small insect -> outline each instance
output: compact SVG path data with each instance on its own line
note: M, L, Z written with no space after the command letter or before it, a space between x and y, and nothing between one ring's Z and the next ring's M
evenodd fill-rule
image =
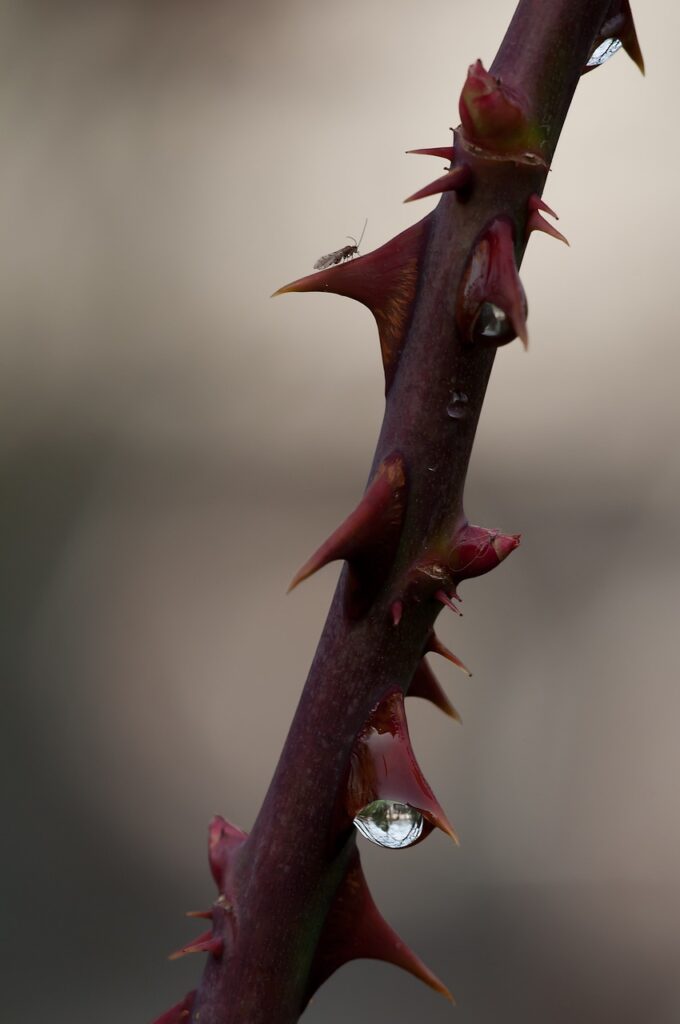
M352 236L348 236L355 244L345 246L329 254L320 257L314 264L314 269L321 270L333 266L353 257L358 254L358 250L364 235L367 223L367 218L358 241Z

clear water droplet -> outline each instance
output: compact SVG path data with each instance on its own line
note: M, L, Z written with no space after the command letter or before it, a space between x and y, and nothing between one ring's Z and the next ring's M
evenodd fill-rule
M505 338L509 331L514 337L514 332L508 316L500 307L490 302L484 302L481 307L475 325L475 336L489 340L498 341Z
M459 419L463 418L466 412L466 408L468 401L468 397L464 392L452 391L451 399L447 407L447 414L450 418Z
M586 67L597 67L603 64L616 54L622 48L622 43L620 39L610 37L606 39L594 50L586 64Z
M354 824L358 831L368 840L380 846L392 849L408 847L417 841L422 834L424 823L423 815L416 809L407 804L386 800L377 800L364 807L354 819Z

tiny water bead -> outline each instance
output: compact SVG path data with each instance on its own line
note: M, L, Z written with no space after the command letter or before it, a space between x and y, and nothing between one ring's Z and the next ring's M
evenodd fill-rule
M416 809L408 804L385 800L377 800L364 807L354 818L354 825L365 838L377 845L391 849L405 848L415 843L422 835L424 823L423 815Z
M465 414L468 401L468 397L464 392L452 391L451 399L447 407L447 414L450 418L459 419L463 418Z
M607 38L594 50L586 64L586 67L591 68L600 66L613 57L622 47L622 41L616 38Z

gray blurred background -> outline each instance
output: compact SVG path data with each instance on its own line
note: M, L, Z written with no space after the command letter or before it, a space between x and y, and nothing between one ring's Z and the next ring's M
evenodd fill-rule
M411 147L447 144L466 67L479 56L489 65L514 8L514 0L369 0L328 3L4 0L0 5L1 247L0 564L3 788L3 1022L29 1024L144 1024L198 981L201 957L169 964L165 956L198 931L181 914L213 898L205 852L206 821L217 810L247 829L254 820L298 699L338 573L331 566L286 599L290 575L355 503L363 487L382 413L382 376L375 328L366 309L332 296L267 297L368 222L363 251L376 247L424 213L400 201L440 171L437 162L403 155ZM534 236L521 272L530 302L530 354L515 343L499 353L470 471L466 509L474 522L523 534L523 547L495 574L465 587L464 620L442 619L442 636L475 672L471 682L442 662L438 673L465 719L463 729L420 701L409 702L414 748L463 840L459 851L437 835L411 852L363 851L377 901L388 919L454 990L458 1010L387 964L353 963L324 986L304 1019L313 1024L458 1020L459 1024L673 1024L680 1019L680 867L678 634L680 475L678 448L677 74L678 7L661 0L634 4L647 79L622 54L582 81L545 191L573 248Z

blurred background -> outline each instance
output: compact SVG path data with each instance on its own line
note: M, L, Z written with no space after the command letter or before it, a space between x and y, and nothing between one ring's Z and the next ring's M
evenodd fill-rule
M165 957L198 931L181 915L213 898L206 858L206 824L216 811L249 829L266 790L307 672L338 573L331 566L286 599L290 575L358 500L382 417L382 376L375 328L366 309L333 296L268 296L368 223L362 251L373 249L425 213L400 201L439 172L437 162L403 155L411 147L448 144L466 66L480 56L488 67L513 11L514 1L348 0L341 4L151 0L3 0L0 4L1 259L0 562L3 792L3 1019L9 1023L142 1024L179 999L201 976L200 956L170 964ZM475 672L470 681L442 662L437 671L465 721L462 728L419 700L408 706L414 746L433 787L463 838L458 850L440 836L401 854L361 846L368 876L384 915L456 993L458 1024L672 1024L680 1019L680 773L677 609L680 589L677 241L677 5L634 3L647 78L622 54L581 82L545 193L573 247L534 235L521 272L530 303L528 356L516 343L499 352L471 466L466 505L473 521L523 534L522 548L491 577L465 585L465 619L442 618L441 635ZM357 963L344 968L321 990L305 1018L309 1023L451 1021L449 1004L387 964Z

